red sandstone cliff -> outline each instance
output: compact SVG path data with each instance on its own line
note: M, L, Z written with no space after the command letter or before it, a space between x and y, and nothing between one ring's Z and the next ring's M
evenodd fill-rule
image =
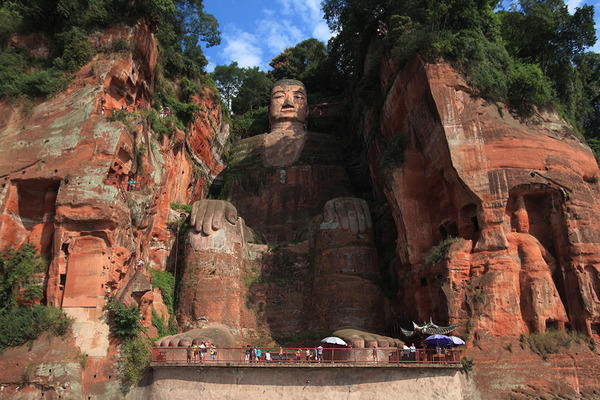
M363 258L376 265L370 241L332 250L325 234L271 253L259 245L249 245L243 260L209 258L202 262L224 264L263 280L252 287L215 294L200 292L201 301L215 301L215 306L196 319L228 317L226 322L291 337L309 326L320 328L343 322L344 309L337 305L326 311L327 294L338 291L349 305L364 300L382 310L381 329L399 317L459 324L460 333L470 336L468 356L476 358L476 377L483 392L501 397L539 392L572 396L592 395L598 384L598 357L584 348L545 360L527 350L518 350L519 336L552 328L577 330L600 339L600 230L597 177L600 173L588 146L555 113L541 112L531 121L521 121L475 95L458 73L445 63L426 64L417 59L398 72L390 59L381 65L381 81L387 95L378 121L366 118L365 135L369 124L380 124L385 143L400 134L410 138L403 164L385 171L378 170L385 145L367 137L369 163L376 191L388 200L397 233L395 273L400 286L395 300L382 299L373 283L367 292ZM133 117L133 113L150 107L157 52L152 35L142 24L134 29L115 28L96 36L97 47L128 36L133 39L136 55L100 54L79 72L67 91L37 104L29 115L7 102L0 103L0 244L14 247L29 241L52 259L45 300L74 316L73 338L64 346L71 350L61 356L69 367L64 379L39 378L31 389L32 397L42 391L80 396L112 393L111 371L115 349L109 341L102 309L108 295L116 292L127 302L141 304L147 327L152 308L166 315L159 293L152 290L146 270L134 270L139 258L150 268L174 269L177 234L166 227L181 216L170 208L170 202L188 203L204 197L208 182L222 171L221 155L228 135L216 97L207 89L193 100L204 109L185 134L180 131L171 137L157 137L142 117ZM292 180L305 184L316 175L315 192L327 191L322 182L340 168L317 172L296 166L264 183L263 191L280 204L296 202L299 192L279 192L277 185ZM12 349L9 359L0 359L0 376L9 377L7 393L16 388L27 362L46 363L53 350L36 346L36 359ZM427 251L448 235L460 238L443 259L429 266L424 261ZM268 203L260 197L240 211L260 225L265 217L285 218L267 213ZM111 110L126 107L133 129L107 118ZM273 233L273 239L292 240L296 230L281 223ZM253 306L244 315L227 315L227 304L248 302ZM93 365L84 371L74 360L77 347L92 357ZM343 268L356 275L340 281L335 274ZM44 54L44 40L36 40L36 54ZM313 257L324 275L314 279ZM524 374L501 373L517 365ZM318 251L315 258L306 241L313 240ZM128 180L138 181L131 191L127 188ZM78 383L61 389L64 380ZM293 221L298 227L311 221ZM325 296L313 295L318 287ZM281 316L293 316L288 323Z
M178 220L181 215L171 209L170 202L188 204L194 199L203 198L206 184L222 170L221 155L229 131L222 125L220 104L215 94L207 89L192 99L202 110L189 127L187 135L179 131L171 137L161 136L152 131L142 113L151 106L158 47L146 25L140 24L133 28L112 28L91 37L91 44L97 48L108 47L119 39L130 40L133 49L132 54L100 53L78 72L66 91L44 101L37 101L30 112L25 112L15 103L0 101L0 246L17 247L26 242L32 243L51 260L46 287L46 302L60 308L75 319L73 327L76 348L104 365L101 369L114 370L114 343L110 342L103 309L109 295L118 294L126 303L140 305L150 335L157 335L150 321L152 308L169 319L159 291L152 290L148 268L171 269L175 262L176 232L167 228L168 223ZM107 384L106 388L90 378L99 367L83 371L71 362L73 384L61 388L58 382L42 382L47 395L64 393L74 398L105 393L117 377L114 372L98 379ZM128 124L110 120L110 114L124 107ZM1 372L6 394L20 384ZM15 372L20 378L27 363L23 360ZM145 262L145 268L135 271L139 259ZM1 362L1 369L14 368L13 364ZM137 181L130 188L129 181Z
M518 343L518 336L554 329L572 329L600 340L600 237L598 167L588 145L553 111L540 111L531 120L523 121L510 114L503 105L491 104L477 96L460 75L446 63L427 64L416 58L401 71L395 71L393 60L381 64L381 86L388 89L379 122L386 143L399 134L409 138L402 165L380 172L378 167L384 148L374 140L368 150L372 177L385 176L375 186L387 198L392 209L398 235L396 254L399 259L397 270L399 285L398 300L406 316L416 321L433 319L442 323L459 323L459 333L471 338L478 346L468 352L485 363L477 377L487 395L500 397L521 393L564 393L570 396L588 394L598 385L598 359L595 355L569 365L568 371L554 368L546 374L532 373L535 368L545 368L536 354L504 355L508 361L489 364L492 352L499 361L506 341ZM425 264L425 254L447 236L460 238L442 259L432 265ZM532 366L526 374L504 375L491 385L489 379L512 364ZM555 382L555 373L565 374L565 381ZM575 385L566 376L581 376Z

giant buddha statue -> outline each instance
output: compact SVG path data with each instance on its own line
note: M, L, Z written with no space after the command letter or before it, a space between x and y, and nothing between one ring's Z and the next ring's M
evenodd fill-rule
M268 113L271 132L240 140L233 145L223 187L222 200L201 200L193 203L180 295L178 318L183 329L201 328L216 325L228 327L235 337L243 337L245 332L255 327L269 328L276 336L283 337L304 332L331 332L338 329L353 328L371 332L381 330L383 302L380 288L374 282L379 270L370 210L365 200L353 196L353 187L346 172L344 148L334 135L307 131L308 111L306 87L298 80L280 80L272 88ZM250 268L258 268L264 274L277 273L287 279L279 279L280 285L288 284L288 289L264 288L263 301L258 310L248 306L249 288L243 278ZM297 268L303 268L301 275L286 276L283 263L267 263L267 247L254 244L264 242L272 244L292 243L296 257L288 258L287 267L295 263ZM358 341L366 339L362 333Z

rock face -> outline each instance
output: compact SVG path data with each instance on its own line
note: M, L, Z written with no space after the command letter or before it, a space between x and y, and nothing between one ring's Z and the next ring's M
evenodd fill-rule
M42 378L32 381L48 392L70 381L77 396L114 394L115 384L93 382L91 376L98 373L110 382L116 346L109 339L103 308L110 294L140 307L150 336L157 333L150 322L154 311L167 321L172 318L147 269L171 270L182 276L178 320L183 336L163 339L164 345L177 345L208 336L229 346L263 338L290 339L307 333L326 334L342 328L359 328L384 335L403 318L459 324L458 333L469 338L467 354L480 363L475 376L484 392L502 397L536 392L593 396L599 383L597 356L589 352L569 365L569 355L552 356L552 372L568 377L561 385L552 384L553 374L533 375L546 363L529 351L498 350L518 345L518 336L544 332L550 328L575 330L600 341L600 216L598 166L589 148L557 114L540 110L532 120L521 121L500 106L478 98L460 75L444 62L429 65L416 58L399 72L393 59L383 60L380 79L385 96L381 112L366 110L361 132L375 197L386 204L369 205L356 197L352 170L339 137L314 131L300 137L302 146L286 148L274 136L260 135L236 143L227 172L221 158L230 132L222 120L218 97L207 88L192 99L202 110L187 129L160 138L139 114L151 106L157 51L153 36L142 23L134 28L115 28L96 34L90 41L99 49L126 37L134 43L135 55L100 54L80 71L66 91L27 110L0 101L0 245L15 247L29 241L51 260L44 301L65 311L75 319L64 367L70 372L60 379ZM209 184L219 175L227 198L236 208L235 218L214 236L191 230L182 241L179 220L188 216L184 210L171 210L171 203L189 204L207 197ZM366 208L373 224L360 233L350 231L331 212L348 204ZM12 351L9 362L0 358L0 372L13 368L8 385L14 394L29 358ZM48 38L36 35L13 40L13 46L28 47L39 57L48 54ZM75 361L76 348L93 358L93 367L82 370ZM503 375L505 383L493 378L510 365L521 365L527 373ZM125 111L125 122L108 117L122 107ZM293 162L280 162L286 158L272 149L293 152ZM396 163L383 168L382 158L391 154ZM336 107L321 107L310 112L339 112ZM41 358L53 357L51 349L40 349ZM357 336L355 343L371 343L366 336ZM31 384L31 398L42 390ZM38 368L45 373L46 360L39 360ZM384 141L376 140L371 132L381 132ZM384 251L392 243L393 255Z
M479 337L515 337L550 329L574 329L600 340L599 287L600 233L598 215L598 167L591 152L583 140L554 113L540 111L533 120L523 122L504 112L501 106L490 104L473 94L461 76L445 63L425 64L417 58L400 72L389 69L390 63L382 64L382 84L389 89L381 114L381 132L387 142L400 135L408 139L403 164L378 172L379 160L385 150L375 143L368 150L373 177L385 176L376 186L387 198L393 211L398 234L397 248L399 285L398 299L407 316L417 321L430 319L458 324L463 334ZM425 263L426 253L448 236L461 238L433 263Z
M389 140L396 134L407 135L411 140L405 152L406 160L401 166L385 171L385 181L380 184L394 211L398 235L397 255L400 259L399 273L404 283L402 301L415 319L433 318L466 324L468 318L474 318L475 327L496 335L515 335L546 331L547 327L563 328L567 326L597 336L599 325L597 284L599 277L598 185L595 178L599 173L594 157L584 142L556 114L542 113L527 125L499 112L499 106L489 104L472 94L461 77L446 64L429 65L415 60L393 79L381 116L382 134ZM451 246L448 255L435 265L424 266L424 254L446 236L459 237L462 241ZM374 146L369 149L372 158L382 151Z
M33 244L50 260L45 299L48 305L60 307L74 318L73 331L76 345L85 355L102 360L101 369L114 370L114 346L109 341L109 332L103 308L108 297L115 294L128 304L135 304L141 308L148 334L156 336L156 329L150 324L153 309L168 322L170 317L159 290L152 287L149 269L172 270L176 262L178 231L167 227L181 218L179 213L171 209L171 202L185 204L204 196L205 185L223 169L221 156L229 131L222 125L220 104L216 95L207 88L192 99L202 110L188 128L187 136L181 130L169 137L154 133L143 116L150 106L157 56L157 47L152 34L142 22L134 28L118 27L94 34L90 39L92 46L108 48L118 40L129 40L134 50L132 54L100 53L78 72L67 90L53 98L36 103L30 111L21 110L16 103L0 102L0 181L0 246L17 247L26 242ZM26 46L30 42L36 42L35 53L44 56L44 38L35 36L14 40L14 45ZM102 393L102 385L84 383L82 395ZM118 109L125 110L122 117L110 118ZM138 268L138 260L144 261L144 267ZM82 379L86 382L88 372L84 371Z

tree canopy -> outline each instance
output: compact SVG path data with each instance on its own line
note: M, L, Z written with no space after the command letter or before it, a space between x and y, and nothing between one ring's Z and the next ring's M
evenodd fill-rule
M220 33L218 23L214 15L204 13L203 0L151 0L154 11L150 17L158 20L158 27L157 38L161 46L165 72L167 76L180 76L197 77L204 69L207 63L199 42L205 42L208 47L220 44ZM144 0L135 0L139 2Z
M501 30L503 40L510 55L526 64L539 66L542 72L551 82L556 95L566 114L579 131L586 128L586 121L589 117L589 105L598 94L596 84L596 95L590 93L590 85L594 86L590 78L596 73L591 63L594 57L586 54L585 49L594 45L596 41L593 6L586 5L578 7L571 16L565 3L561 0L547 0L543 1L521 0L505 12L500 12Z
M327 55L325 44L317 39L312 38L303 41L293 47L287 48L281 53L273 58L269 64L273 69L269 74L277 80L284 79L296 79L303 80L312 74L315 68L326 59Z
M238 66L238 62L233 62L229 65L217 65L211 75L216 84L223 99L229 108L231 110L232 101L239 91L240 88L244 81L244 69Z
M328 44L329 56L337 62L337 67L353 84L354 91L371 86L374 82L365 66L379 63L364 63L369 51L372 58L374 52L392 51L401 62L406 62L418 53L427 61L443 56L465 74L469 82L487 99L505 101L524 116L530 114L535 106L554 105L577 129L588 137L598 134L599 117L598 56L585 50L596 43L593 6L583 5L570 14L564 0L519 0L514 2L508 11L496 10L499 0L402 0L324 0L323 9L329 27L337 33ZM387 35L378 42L378 46L372 47L377 27L382 22L388 27Z
M207 63L200 45L212 46L221 43L217 20L210 14L204 12L203 0L0 0L0 64L7 67L0 72L3 78L0 84L0 97L25 95L34 96L50 95L64 89L68 81L68 72L73 72L90 61L95 53L88 40L88 35L92 30L118 24L133 25L142 18L157 29L156 35L160 50L159 54L164 73L168 77L199 77ZM9 45L9 39L14 35L40 31L46 33L51 41L49 58L37 59Z
M270 91L273 84L274 80L268 77L266 73L260 70L259 67L257 67L243 69L243 81L237 94L233 99L232 104L232 111L238 115L247 111L252 111L269 104L270 95Z

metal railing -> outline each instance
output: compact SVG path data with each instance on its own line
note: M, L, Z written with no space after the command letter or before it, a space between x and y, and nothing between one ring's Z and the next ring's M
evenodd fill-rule
M357 363L380 364L384 365L394 363L460 364L460 352L456 349L421 349L409 350L393 348L323 348L321 353L313 348L283 348L280 354L280 349L262 349L260 357L253 353L247 348L215 348L214 354L211 354L211 348L201 348L195 349L187 347L152 347L152 362L159 363L171 363L197 365L197 364L242 363L258 365L267 364L293 364L308 365L322 363Z

